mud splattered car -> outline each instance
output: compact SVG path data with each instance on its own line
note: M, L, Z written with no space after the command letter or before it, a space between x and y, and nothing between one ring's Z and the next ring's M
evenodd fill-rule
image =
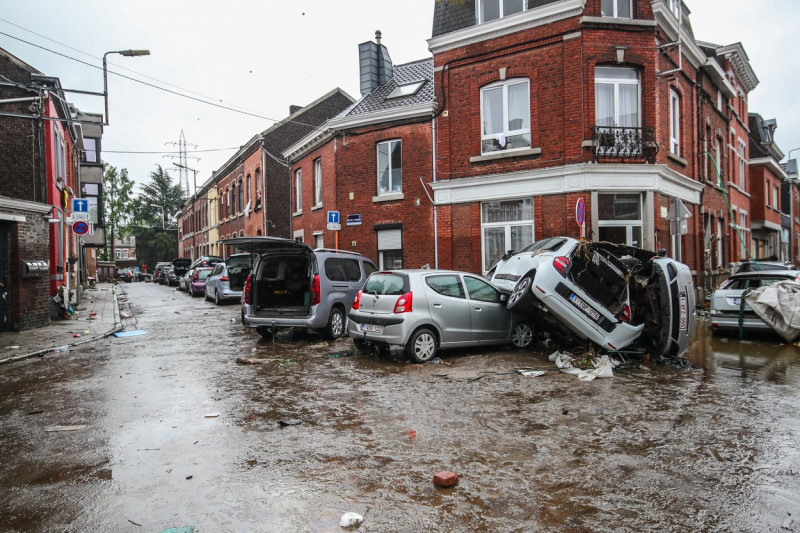
M509 252L487 273L487 278L502 291L509 294L508 307L516 311L525 311L530 314L539 332L556 333L583 341L589 341L605 350L616 350L635 345L667 357L679 357L685 353L693 336L695 299L693 281L688 266L666 256L637 248L609 243L581 241L567 237L554 237L538 241L517 252Z

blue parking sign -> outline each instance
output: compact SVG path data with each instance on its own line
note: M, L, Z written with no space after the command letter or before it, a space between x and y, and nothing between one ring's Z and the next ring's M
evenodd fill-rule
M72 212L81 212L88 213L89 209L88 208L88 200L80 198L72 198Z

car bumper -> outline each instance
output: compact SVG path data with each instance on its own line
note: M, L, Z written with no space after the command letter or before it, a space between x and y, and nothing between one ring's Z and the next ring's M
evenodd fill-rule
M403 317L396 315L375 315L352 310L348 322L348 334L351 338L364 340L373 342L397 345L404 345L407 339L409 333L408 328ZM380 331L369 331L368 328L379 328Z
M739 318L738 314L727 314L711 313L709 316L709 323L712 330L739 330ZM744 331L763 332L769 332L773 329L757 316L744 316L742 319L742 328Z
M318 315L318 306L312 306L310 309L310 314L302 316L292 316L262 313L256 315L252 305L242 303L243 319L243 324L249 327L279 327L283 328L294 327L313 329L321 329L327 326L328 317Z

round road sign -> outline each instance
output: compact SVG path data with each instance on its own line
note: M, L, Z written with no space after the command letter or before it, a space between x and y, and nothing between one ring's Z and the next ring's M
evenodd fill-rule
M577 200L575 209L576 215L576 221L579 226L583 226L585 221L585 205L584 200L582 197Z
M72 229L74 233L81 235L88 233L89 229L88 223L84 221L75 221L72 225Z

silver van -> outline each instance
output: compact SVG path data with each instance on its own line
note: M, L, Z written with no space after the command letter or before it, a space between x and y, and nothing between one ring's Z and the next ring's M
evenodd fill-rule
M245 283L242 298L242 323L257 330L265 338L270 338L279 328L298 327L325 333L329 338L336 339L345 334L348 314L355 296L363 286L368 276L377 269L372 261L358 253L329 249L313 249L307 244L284 238L262 236L258 237L242 237L223 240L224 244L251 253L253 260L252 270Z

